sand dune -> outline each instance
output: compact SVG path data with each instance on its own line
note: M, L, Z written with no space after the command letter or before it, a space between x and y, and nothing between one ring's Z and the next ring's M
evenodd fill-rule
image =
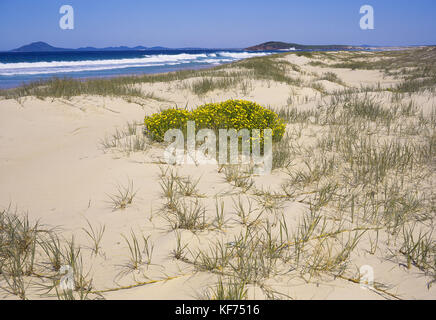
M81 248L84 272L92 281L88 297L95 298L99 292L105 299L197 299L212 295L221 276L226 283L232 279L247 290L247 298L320 299L436 299L434 259L436 248L433 233L434 212L435 153L428 154L426 162L416 154L415 164L406 163L401 176L397 168L389 167L385 178L372 185L353 175L353 168L334 147L321 150L321 139L333 139L335 134L345 138L352 133L338 130L344 123L315 122L316 115L287 119L291 165L280 168L265 176L253 176L254 185L247 190L226 181L225 171L214 165L168 167L163 163L163 145L149 140L138 132L129 132L113 149L101 144L118 130L125 132L127 122L140 126L145 116L175 105L191 108L207 103L243 98L277 110L329 114L333 98L348 95L343 91L355 88L354 96L361 100L370 99L386 109L398 110L399 106L412 104L416 110L396 116L387 124L383 118L372 120L363 117L360 126L355 121L348 127L357 129L355 150L362 147L359 133L371 132L372 141L395 141L406 144L434 143L436 99L434 88L406 93L396 93L385 88L393 88L403 81L400 75L377 69L366 70L334 67L329 65L347 60L352 53L338 53L306 56L293 53L260 59L284 60L288 62L286 76L301 80L294 84L253 76L230 88L212 90L197 96L190 86L202 79L203 75L175 81L135 84L145 96L128 98L91 95L82 95L69 98L39 98L32 96L0 100L0 207L8 212L27 213L31 222L39 221L44 228L55 227L64 244L74 236L75 245ZM208 226L201 230L172 230L161 186L172 173L198 182L194 196L179 196L189 205L204 206ZM289 235L275 250L277 257L262 261L250 271L237 268L235 239L251 230L247 245L263 246L269 233L279 244L285 222ZM41 296L35 285L39 281L50 284L58 273L46 268L47 257L39 250L34 274L43 273L46 277L37 279L32 274L24 275L24 282L30 284L26 292L28 299L56 298L55 292ZM417 259L423 256L413 256L410 267L404 251L405 230L414 224L415 241L420 229L429 234L429 251L421 265ZM303 218L309 219L311 212L319 215L320 219L296 261L295 234L301 231ZM138 236L142 258L137 269L132 268L128 244L123 235L132 243L132 231ZM82 228L89 229L87 221L96 229L105 227L98 254L93 253L91 240ZM112 199L118 188L136 193L127 207L114 209ZM374 272L374 286L365 290L359 283L359 267L370 265ZM220 261L212 268L200 257L213 259L218 244L227 249L231 265ZM415 207L404 213L405 220L393 227L392 220L384 220L387 214L387 201L392 201L393 215L417 203ZM370 192L379 201L380 216L369 218L367 213ZM224 203L225 226L216 228L216 206ZM146 141L141 150L132 150L125 143L137 137ZM247 210L250 203L254 206L245 223L237 208L238 200ZM356 238L360 241L341 259L337 254ZM174 256L178 237L185 248L178 259ZM149 249L153 248L149 265L142 235L148 238ZM235 64L215 72L227 72L243 69L243 65ZM362 61L377 61L377 53L367 53ZM324 160L333 162L331 168L319 169ZM296 176L303 172L312 176L305 180ZM406 151L402 150L394 156L404 159ZM285 194L282 185L287 183L291 194ZM421 110L428 123L418 121ZM0 287L8 287L6 281L0 277ZM13 299L17 297L4 291L5 298ZM243 255L244 264L255 263ZM334 189L322 194L327 185Z

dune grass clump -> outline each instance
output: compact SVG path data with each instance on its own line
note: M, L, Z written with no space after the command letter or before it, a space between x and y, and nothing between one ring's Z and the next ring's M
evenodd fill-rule
M327 72L323 74L322 75L318 80L327 80L327 81L339 84L345 86L345 84L339 77L336 73L331 72Z
M26 290L29 284L26 278L33 274L35 267L35 261L38 233L42 232L37 223L31 223L27 215L23 217L18 216L16 213L12 212L11 207L0 211L0 289L9 294L15 295L21 299L26 299Z
M56 297L60 299L86 299L92 288L92 279L88 279L89 273L85 272L82 257L81 247L75 245L73 237L71 241L62 241L54 229L45 229L37 222L32 222L27 214L23 216L9 206L0 211L0 297L5 298L16 297L20 299L29 299L30 294L37 294L42 297L53 297L53 292L56 291ZM73 288L64 290L60 286L62 278L68 270L72 271ZM90 232L98 239L95 230Z
M154 248L154 244L150 241L150 236L146 237L147 236L142 235L143 244L141 245L137 235L131 229L131 241L126 236L122 235L125 241L128 246L130 255L129 258L129 262L124 266L130 270L138 270L142 264L149 265L151 264L151 262Z
M234 64L235 66L243 68L247 70L247 76L252 79L265 80L270 80L283 83L290 85L300 86L304 83L301 78L289 76L288 72L289 68L296 72L301 72L300 68L296 65L282 59L277 59L285 56L285 54L281 54L271 55L270 56L256 57L240 61Z
M108 195L110 199L109 203L110 202L113 208L113 210L123 210L127 208L128 206L132 204L134 198L135 198L137 191L135 191L133 185L133 181L129 180L127 186L119 185L117 187L117 193L116 193L112 195Z
M167 131L171 129L179 129L186 133L186 126L188 121L194 121L197 130L205 129L209 129L217 131L220 129L234 129L238 130L245 129L251 130L256 129L262 130L267 129L273 129L273 141L280 141L284 134L285 130L285 124L274 111L265 108L256 103L242 100L230 100L220 103L212 103L203 105L191 111L180 109L169 109L145 118L145 123L148 133L154 140L162 142Z
M208 300L216 300L221 301L226 300L235 301L246 300L248 291L244 282L237 278L231 278L226 282L220 277L216 286L210 289L206 293L205 298Z
M204 205L197 199L194 201L185 201L183 200L178 202L176 208L168 213L171 215L165 217L171 226L172 230L182 229L187 230L194 232L206 230L210 224L206 220L206 209Z
M35 96L42 99L50 97L51 98L64 98L69 99L73 97L85 94L90 95L112 96L129 97L146 97L140 89L134 87L132 83L126 81L121 79L116 80L108 79L92 79L84 81L68 78L55 78L57 77L46 80L37 81L9 90L4 90L0 91L0 96L7 98L13 98L29 96Z
M116 131L110 135L106 135L104 138L99 141L100 148L105 152L109 150L113 151L117 150L125 153L128 155L134 152L143 152L147 151L149 147L147 137L142 133L138 127L140 123L132 122L127 122L126 126L121 129L116 129Z

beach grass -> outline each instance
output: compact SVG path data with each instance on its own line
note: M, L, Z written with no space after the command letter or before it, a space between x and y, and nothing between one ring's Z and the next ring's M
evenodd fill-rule
M360 283L359 266L352 259L364 252L385 263L393 263L392 267L403 266L424 278L429 288L436 278L436 249L433 231L436 203L433 191L436 161L436 108L424 114L418 101L430 100L434 94L435 54L434 47L396 52L310 53L289 53L250 59L207 70L181 71L169 74L82 81L58 79L0 92L5 99L35 95L41 97L72 97L79 94L88 94L145 97L137 85L145 83L192 80L181 88L203 97L215 90L225 90L237 86L243 91L249 90L247 81L270 81L294 88L314 89L321 93L310 108L301 108L307 101L297 99L294 93L289 96L287 105L277 109L277 114L287 125L285 137L273 146L273 173L267 177L276 183L274 190L258 176L250 165L220 165L213 174L218 187L214 196L202 189L202 178L181 174L182 168L170 166L161 167L156 188L160 187L159 218L165 222L154 235L172 234L169 256L178 269L189 270L193 276L200 274L210 276L209 286L203 298L221 300L240 300L252 298L258 288L266 298L289 297L282 283L283 279L297 279L299 284L316 284L347 279L353 285ZM83 248L72 239L68 240L8 208L0 212L0 288L7 294L26 300L32 279L49 279L52 283L49 291L56 290L57 297L62 299L87 298L92 295L93 281L85 267ZM306 79L301 68L284 59L291 54L310 59L308 66L324 69L378 70L398 81L390 86L370 85L363 87L347 87L337 72L323 71ZM151 237L131 231L130 236L122 236L126 245L127 269L132 274L146 266L152 269L156 244ZM103 149L121 148L134 152L153 147L146 138L123 148L125 138L137 136L138 125L134 121L101 142ZM105 225L93 226L88 220L83 228L93 259L110 249L104 246ZM138 193L130 179L126 186L119 186L110 199L111 208L117 210L129 208ZM74 268L74 290L65 292L58 291L59 271L66 263ZM401 298L400 294L379 283L371 289L384 297ZM336 91L329 90L316 83L323 80L344 86Z

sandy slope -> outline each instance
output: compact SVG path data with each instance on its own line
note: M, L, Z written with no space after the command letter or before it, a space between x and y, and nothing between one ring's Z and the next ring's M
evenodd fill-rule
M154 145L148 151L129 154L102 150L99 141L117 128L121 128L129 121L142 121L144 115L153 113L160 107L179 105L195 106L207 101L220 101L232 98L247 99L276 108L286 107L291 88L302 100L298 105L302 108L316 107L321 95L311 88L293 88L283 84L252 81L253 89L246 97L236 89L232 92L213 92L201 98L173 84L142 85L143 92L150 92L167 101L148 100L141 105L114 98L87 96L75 97L69 101L58 99L42 101L30 96L20 104L14 100L0 100L0 205L5 208L10 204L29 214L30 218L50 226L60 226L61 234L67 238L74 234L76 242L85 247L82 252L87 266L91 271L94 287L100 290L130 285L138 281L159 280L176 275L176 279L103 294L107 299L196 299L209 287L216 283L217 276L204 272L195 272L191 265L173 259L171 253L175 247L176 232L171 231L166 220L159 216L162 204L160 195L158 158L162 156L162 149ZM356 283L324 276L307 284L303 279L284 275L273 279L270 284L295 299L384 299L382 295L374 291L363 289ZM352 261L357 265L369 264L374 266L376 280L393 285L389 292L407 298L436 299L436 288L426 289L426 280L418 270L407 270L394 261L383 260L364 252L355 252ZM180 174L201 177L199 189L206 197L201 199L208 208L207 216L214 217L215 194L228 191L238 193L224 179L215 166L186 166L179 168ZM122 235L129 235L130 230L150 235L154 245L153 264L133 272L123 267L128 260L128 249ZM397 80L385 79L379 71L355 71L343 69L331 69L350 86L381 83L389 85ZM117 183L124 184L130 179L138 193L131 206L124 210L112 210L108 195L116 192ZM96 257L86 247L90 244L81 228L86 227L86 218L93 225L106 225L106 230L102 243L102 253ZM220 239L224 233L217 231L206 231L195 235L189 231L181 231L182 240L193 250L197 247L207 247L207 240ZM290 228L296 224L304 209L302 203L286 202L284 212ZM256 185L274 189L284 180L285 174L278 171L268 176L255 178ZM290 55L286 59L301 66L308 72L322 73L330 70L305 65L309 59ZM226 217L233 219L231 195L223 198L226 204ZM430 108L436 101L434 97L420 97L423 108ZM237 222L231 221L226 236L239 231ZM263 299L262 290L250 288L250 296ZM338 89L341 85L324 81L327 91Z

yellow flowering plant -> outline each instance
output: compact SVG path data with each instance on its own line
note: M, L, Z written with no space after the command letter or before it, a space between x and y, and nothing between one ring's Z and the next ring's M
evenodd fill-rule
M186 129L186 125L190 115L189 111L180 109L168 109L161 112L145 118L145 122L146 130L153 140L159 141L163 141L164 139L165 132L172 129Z
M265 108L254 102L242 100L230 100L220 103L211 103L203 105L191 111L180 109L170 109L145 117L145 125L148 133L155 141L163 141L166 130L179 129L186 133L186 126L188 121L194 121L196 126L196 130L207 129L211 129L216 131L220 129L234 129L238 130L245 129L251 130L256 129L263 131L265 129L272 129L273 133L273 141L280 141L285 133L285 124L274 111Z

